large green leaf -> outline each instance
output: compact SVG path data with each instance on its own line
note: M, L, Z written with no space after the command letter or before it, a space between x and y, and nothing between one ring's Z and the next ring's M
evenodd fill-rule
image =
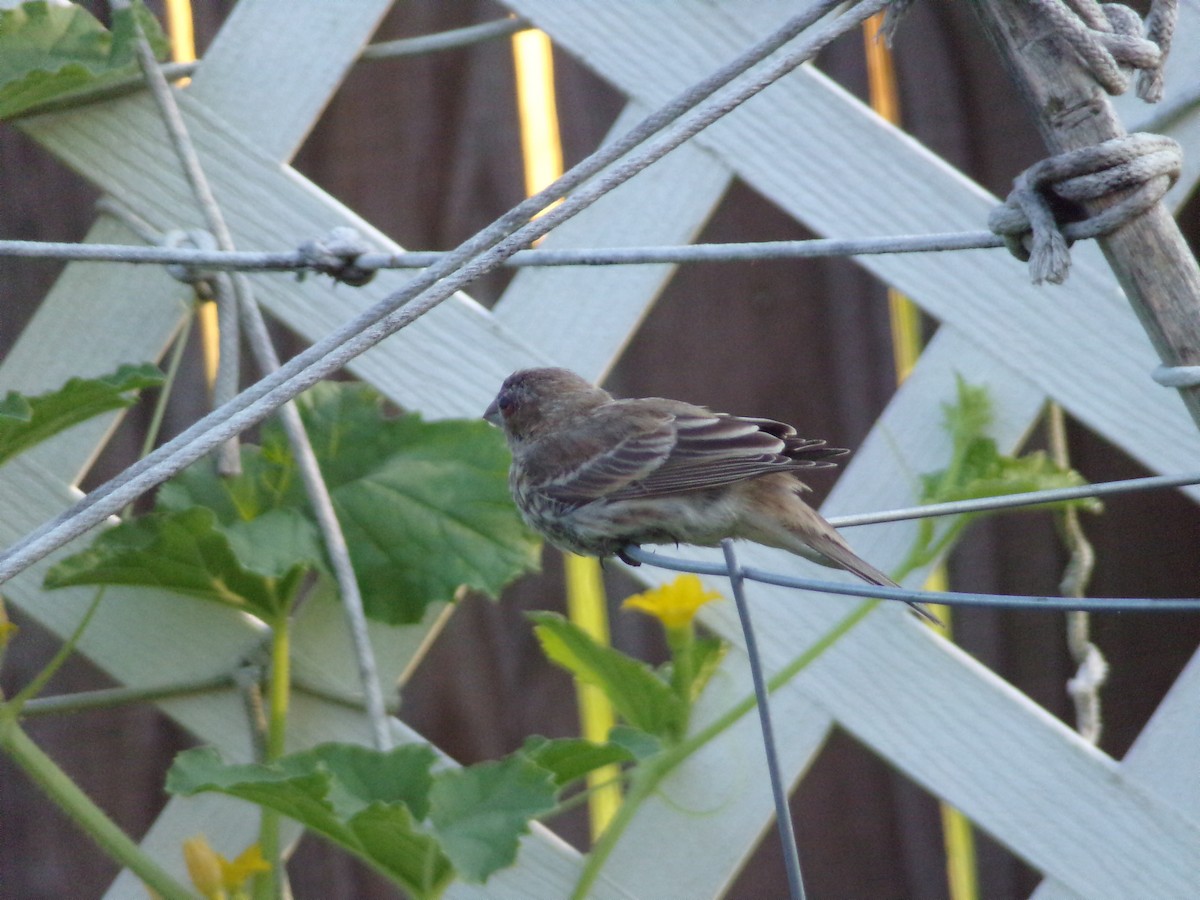
M45 583L48 588L113 584L165 588L185 595L232 605L271 621L288 609L310 564L304 557L287 559L274 573L248 569L234 553L229 536L217 527L213 512L200 506L184 510L156 513L115 526L99 535L88 550L65 559L47 573ZM273 528L271 533L287 531Z
M438 897L456 873L479 882L515 859L519 841L532 818L553 808L557 790L551 772L519 754L502 761L431 774L434 752L425 746L404 746L384 753L355 745L327 744L285 757L271 765L226 765L214 749L200 748L179 754L167 777L167 790L184 796L211 790L245 799L280 812L355 854L420 898Z
M106 412L131 406L136 400L136 392L141 389L160 386L163 381L163 374L152 364L125 365L108 375L91 379L73 378L57 390L33 396L10 392L0 402L0 464L35 445L75 425Z
M386 416L382 396L370 386L354 383L324 383L316 386L297 400L347 540L368 616L393 624L419 621L429 603L450 600L462 584L493 596L518 574L536 568L539 542L520 520L507 489L508 454L499 433L482 421L424 422L418 415ZM274 423L264 426L262 448L245 448L241 477L218 477L211 463L193 467L159 491L159 505L176 510L198 503L214 510L223 525L251 519L275 508L299 508L311 515L282 427Z
M235 796L280 812L366 861L417 898L437 898L454 876L450 861L418 821L427 813L434 753L428 746L403 746L384 753L353 745L326 744L282 758L272 765L226 765L213 748L197 748L178 755L167 777L167 791L185 795L213 791Z
M528 831L528 821L554 808L557 789L551 772L518 754L500 761L480 763L470 767L438 774L430 791L430 819L444 851L460 875L472 881L483 881L493 872L515 861L520 837Z
M368 615L392 623L418 622L429 602L449 601L462 584L493 597L515 576L537 568L539 541L522 523L507 489L508 452L498 431L480 420L425 422L417 415L385 416L383 397L367 385L324 383L301 396L300 409L314 445L346 535ZM264 435L264 452L282 443L282 435L273 430Z
M168 43L158 23L138 0L128 9L113 12L113 31L109 31L86 10L79 5L61 6L37 0L0 13L0 119L7 118L68 94L91 91L139 72L134 53L135 19L140 22L157 57L162 58L168 50Z
M648 665L598 643L580 628L558 614L546 612L535 612L527 615L535 624L535 632L548 659L572 673L579 681L594 685L604 693L620 716L634 728L664 738L679 739L687 718L687 705Z

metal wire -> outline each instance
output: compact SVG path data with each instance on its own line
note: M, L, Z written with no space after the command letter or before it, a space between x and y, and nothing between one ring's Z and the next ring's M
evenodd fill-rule
M849 239L812 239L808 240L594 248L531 249L519 251L501 263L507 267L594 266L740 262L769 260L1004 248L1004 240L989 231L902 235ZM236 271L301 271L312 268L311 257L300 251L227 251L126 245L0 240L0 256L77 261L101 261L134 264L175 264ZM355 257L355 266L367 269L398 269L425 268L441 261L447 254L441 251L408 251L397 254L370 252Z
M1025 595L1002 595L947 591L935 592L852 583L834 582L789 575L751 567L742 567L739 574L747 580L814 592L898 601L941 604L951 606L1009 608L1013 609L1055 611L1084 610L1094 612L1200 612L1200 598L1071 598ZM730 578L730 570L726 564L671 557L631 545L624 549L624 554L635 562L674 571Z
M830 517L829 522L838 528L950 515L967 514L991 510L1036 506L1073 500L1116 495L1132 492L1179 487L1200 484L1200 471L1186 474L1153 476L1063 488L925 505L878 512Z
M732 541L726 538L721 544L740 622L742 627L756 701L769 775L791 900L804 900L805 895L795 834L776 744L769 706L769 694L752 622L750 608L744 593L744 573L737 561Z

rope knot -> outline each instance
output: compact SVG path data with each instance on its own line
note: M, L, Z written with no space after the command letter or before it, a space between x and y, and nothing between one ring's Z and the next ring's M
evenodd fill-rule
M1128 71L1136 69L1138 73L1136 94L1146 102L1159 102L1163 91L1162 69L1169 51L1177 14L1178 0L1154 0L1144 21L1133 9L1123 3L1101 3L1096 0L1040 0L1039 5L1101 86L1111 95L1124 93L1128 87Z
M359 264L358 259L371 249L354 228L342 226L333 229L323 238L307 241L297 249L307 268L333 277L335 281L357 287L367 284L374 278L376 270Z
M989 229L1004 238L1007 246L1018 259L1029 262L1032 280L1036 285L1046 281L1060 285L1066 278L1070 267L1069 247L1072 241L1105 236L1153 207L1179 178L1183 157L1178 143L1160 135L1135 133L1087 147L1062 153L1031 166L1015 179L1013 189L1002 205L993 209L988 219ZM1084 204L1122 193L1118 201L1089 216Z

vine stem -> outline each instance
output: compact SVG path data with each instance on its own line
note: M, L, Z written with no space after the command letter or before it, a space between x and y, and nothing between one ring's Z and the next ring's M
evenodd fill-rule
M271 764L284 755L286 748L286 726L289 703L290 681L290 617L285 611L272 623L271 662L268 695L267 735L265 744L264 763ZM264 807L262 811L259 843L263 857L271 863L270 871L262 874L255 881L255 900L277 900L281 893L283 860L280 836L280 814Z
M54 802L112 858L135 873L143 882L165 900L194 900L194 895L154 861L111 820L21 728L9 712L5 711L4 720L0 722L0 747Z

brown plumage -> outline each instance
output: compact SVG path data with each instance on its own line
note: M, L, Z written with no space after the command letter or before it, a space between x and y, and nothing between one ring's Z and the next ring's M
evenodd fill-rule
M536 368L510 374L483 417L504 430L513 458L510 475L511 492L525 520L557 547L584 555L618 556L627 545L681 543L714 546L725 538L742 538L795 553L823 565L845 569L871 584L895 586L889 577L856 555L836 530L800 497L807 488L796 476L799 471L832 466L848 450L826 447L824 441L799 437L793 427L774 420L733 416L679 401L660 398L618 400L564 368ZM921 616L934 617L914 604Z

